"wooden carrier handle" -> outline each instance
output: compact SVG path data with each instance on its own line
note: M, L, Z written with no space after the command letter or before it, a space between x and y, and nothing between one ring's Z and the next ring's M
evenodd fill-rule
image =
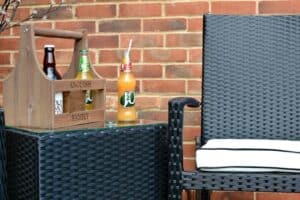
M84 37L84 33L82 32L71 31L55 29L36 28L35 28L34 29L34 33L36 36L53 37L59 38L72 39L82 39Z

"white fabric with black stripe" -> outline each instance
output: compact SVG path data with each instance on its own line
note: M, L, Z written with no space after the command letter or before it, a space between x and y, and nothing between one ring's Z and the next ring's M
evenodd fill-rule
M300 141L278 140L244 139L212 139L196 151L196 162L198 170L215 171L226 171L267 172L295 172L300 173Z

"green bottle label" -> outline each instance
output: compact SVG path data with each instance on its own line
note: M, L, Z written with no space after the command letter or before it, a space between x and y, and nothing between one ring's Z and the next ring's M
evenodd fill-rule
M80 59L79 68L79 72L88 72L90 69L90 64L87 56L82 56Z
M121 96L120 100L120 103L124 108L131 107L135 105L135 92L133 91L127 91Z

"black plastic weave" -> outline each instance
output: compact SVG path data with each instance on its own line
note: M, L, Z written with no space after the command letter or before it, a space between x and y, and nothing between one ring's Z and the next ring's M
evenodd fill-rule
M204 59L203 92L202 108L203 114L202 126L204 142L211 138L253 138L292 139L300 140L300 38L300 16L220 16L208 15L205 17L204 40Z
M9 128L7 129L8 147L8 171L9 185L8 189L10 199L16 199L63 200L152 200L167 199L168 153L166 124L153 124L116 128L108 128L36 134L36 133Z
M202 99L202 129L201 138L202 144L213 138L257 138L299 140L300 136L300 33L300 16L241 16L207 15L204 18L204 41ZM169 185L169 199L181 200L181 189L199 189L203 191L216 190L226 190L280 192L300 192L300 174L294 173L250 173L208 172L200 171L186 172L182 170L182 139L183 109L185 105L197 105L196 100L189 98L177 98L169 101L169 138L170 142Z

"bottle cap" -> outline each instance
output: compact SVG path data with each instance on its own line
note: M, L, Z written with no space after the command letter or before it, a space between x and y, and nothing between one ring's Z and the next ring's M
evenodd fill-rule
M46 44L45 46L44 44L44 48L55 48L55 45L50 44Z

